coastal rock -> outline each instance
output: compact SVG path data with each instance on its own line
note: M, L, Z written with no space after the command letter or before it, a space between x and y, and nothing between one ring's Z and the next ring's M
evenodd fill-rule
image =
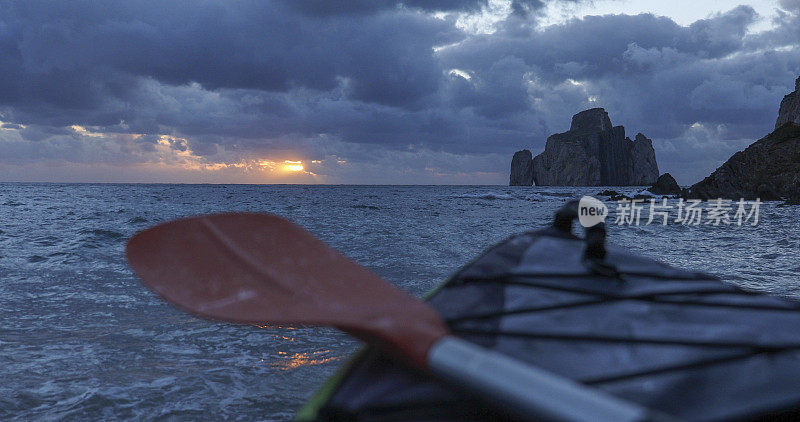
M587 186L600 185L600 163L598 157L590 156L582 145L567 138L562 138L557 134L549 137L546 142L545 151L533 158L533 180L536 185Z
M776 119L775 129L777 129L784 124L790 122L800 124L800 78L799 76L795 83L795 91L785 96L780 105L778 118Z
M778 200L782 197L792 197L800 191L800 124L787 122L765 137L752 144L744 150L736 153L720 167L705 179L689 188L685 194L689 198L707 199L724 198L735 200L742 199Z
M532 154L530 150L524 149L515 153L512 159L509 186L531 186L533 182Z
M570 131L552 135L547 139L544 152L533 158L533 182L537 185L578 186L603 186L648 185L654 183L659 175L652 142L642 134L638 134L635 141L626 137L624 126L613 126L607 112L601 108L593 108L579 113L573 116Z
M607 112L602 108L592 108L573 115L571 123L570 131L577 132L584 132L593 133L611 130L613 127Z
M629 172L629 185L647 185L653 183L653 179L658 177L659 172L652 141L641 133L638 133L635 138L631 146L629 163L630 167Z
M799 191L794 194L789 196L783 205L800 205L800 189L797 190Z
M651 193L658 195L677 195L681 194L681 189L676 180L672 177L670 173L663 173L657 180L653 186L648 189Z
M775 130L771 133L735 154L710 175L683 192L682 196L686 198L708 199L723 198L735 200L742 198L751 200L758 198L764 201L779 200L783 197L788 197L787 204L793 202L800 194L800 78L797 78L795 87L795 91L784 97L781 103Z

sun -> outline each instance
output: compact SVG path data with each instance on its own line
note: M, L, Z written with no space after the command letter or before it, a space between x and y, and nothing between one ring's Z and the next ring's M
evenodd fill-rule
M288 160L284 161L284 166L286 170L293 171L293 172L304 171L304 167L301 161L293 161Z

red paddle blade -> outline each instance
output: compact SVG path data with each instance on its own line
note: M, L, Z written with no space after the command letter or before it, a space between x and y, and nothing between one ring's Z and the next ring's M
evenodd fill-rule
M385 343L420 364L424 362L429 347L449 331L432 307L397 289L370 271L345 257L305 230L286 219L266 214L234 213L181 219L156 226L139 233L129 240L126 251L129 262L135 272L149 288L179 308L205 317L237 323L272 325L298 324L334 326L369 341Z

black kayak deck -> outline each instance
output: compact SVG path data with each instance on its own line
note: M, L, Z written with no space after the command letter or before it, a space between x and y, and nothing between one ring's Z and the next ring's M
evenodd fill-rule
M800 304L788 300L745 291L706 274L678 269L609 244L603 264L613 271L598 272L584 261L585 241L555 228L515 235L495 246L456 273L427 299L460 337L614 395L685 420L734 420L781 416L792 418L800 408ZM503 420L507 414L388 357L368 347L298 415L298 419L383 421L388 420Z

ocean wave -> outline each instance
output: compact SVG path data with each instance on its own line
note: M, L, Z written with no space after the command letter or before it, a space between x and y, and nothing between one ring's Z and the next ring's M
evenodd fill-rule
M120 241L124 239L124 235L122 233L110 230L98 229L84 229L79 232L84 235L82 242L82 247L91 248L100 248Z
M98 229L85 229L80 231L82 234L87 234L100 240L111 240L123 238L124 234L114 231L110 230Z
M511 195L492 192L487 193L473 194L466 194L452 196L455 198L470 199L496 200L510 200L519 199Z
M546 196L543 194L539 193L535 193L533 194L527 195L524 200L531 201L541 201L546 200Z

